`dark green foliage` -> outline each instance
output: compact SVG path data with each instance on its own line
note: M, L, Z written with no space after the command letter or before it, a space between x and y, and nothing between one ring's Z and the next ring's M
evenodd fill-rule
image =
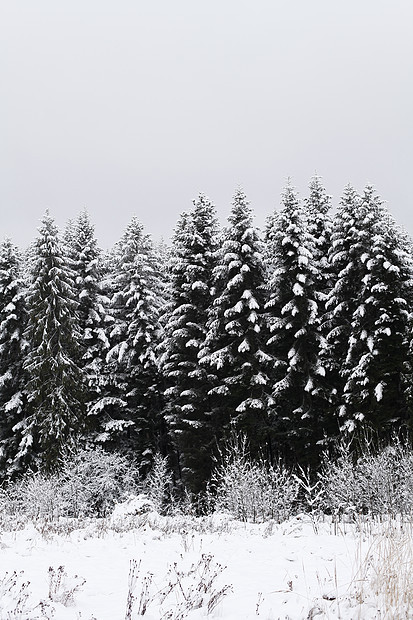
M21 275L20 257L10 240L7 239L0 244L0 477L10 477L17 473L19 468L15 458L18 452L18 438L14 430L15 425L19 423L23 416L25 403L24 392L25 379L23 369L23 363L27 350L27 343L23 335L26 322L25 291Z
M131 453L138 459L143 471L149 469L154 454L158 450L162 426L161 413L161 380L155 352L160 336L159 309L162 301L152 245L141 224L133 217L120 242L112 276L113 295L111 302L111 310L114 320L109 332L110 349L107 355L105 372L109 376L103 396L90 412L99 417L101 431L96 438L97 442L111 448L119 449Z
M83 377L79 365L78 327L72 275L65 261L54 222L47 212L43 219L36 244L30 289L27 297L28 325L25 333L29 346L29 352L25 359L24 366L28 379L25 391L28 399L27 412L18 429L21 438L17 460L31 467L53 468L62 450L75 441L84 426L84 412Z
M315 443L322 437L322 423L319 409L316 405L324 370L319 359L320 342L317 285L320 281L314 256L314 238L308 233L306 218L293 189L289 184L283 195L283 208L266 232L271 238L273 259L272 274L268 287L269 298L266 304L270 332L267 347L274 360L271 376L272 401L271 406L274 442L291 458L305 454L305 459L312 460Z
M342 373L342 367L347 355L348 345L351 334L351 318L357 309L362 279L365 274L364 265L361 258L367 251L372 230L363 230L363 222L364 216L361 207L361 198L349 184L345 189L334 219L331 238L332 244L329 255L330 270L333 277L333 285L328 296L322 329L325 340L321 356L324 365L326 369L326 392L330 394L330 411L327 435L337 435L344 421L339 419L337 415L340 405L345 382ZM364 225L368 224L370 229L372 222L365 220Z
M171 273L171 298L168 308L168 318L165 329L166 337L163 348L162 365L166 386L166 405L165 412L173 444L178 456L179 473L185 485L195 492L201 489L209 477L212 464L213 442L214 435L210 419L210 406L208 392L210 379L206 368L200 365L198 356L205 339L208 311L212 301L212 275L217 228L215 208L206 196L199 194L191 213L182 215L175 232L173 247Z
M74 290L78 304L77 310L81 358L79 363L83 370L86 383L87 407L89 411L101 396L100 378L103 373L105 359L109 346L109 342L106 334L107 326L111 321L107 307L110 301L103 295L103 269L101 256L94 233L94 228L86 211L82 211L76 221L70 224L66 231L66 252L74 273Z
M352 429L360 421L382 434L389 434L402 424L408 423L410 415L405 392L404 373L408 350L408 332L409 310L408 301L411 294L411 262L400 244L398 231L388 213L375 195L372 187L368 186L365 191L361 203L365 219L361 226L371 234L364 245L364 253L361 257L362 268L356 308L351 316L350 331L346 355L342 365L341 374L345 382L343 390L340 416L346 428Z
M214 375L213 386L209 392L211 399L211 420L218 443L227 440L233 431L247 435L253 457L261 451L268 452L268 377L267 372L271 359L265 352L265 323L262 315L264 304L264 267L262 259L262 246L252 222L252 212L244 193L240 188L235 194L228 227L223 234L221 245L216 254L216 266L214 270L214 301L209 313L208 328L205 343L200 352L200 362Z

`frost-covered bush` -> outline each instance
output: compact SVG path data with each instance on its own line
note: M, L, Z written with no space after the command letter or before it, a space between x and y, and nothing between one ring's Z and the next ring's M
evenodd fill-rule
M61 493L65 504L70 504L69 514L74 517L83 516L107 516L111 511L115 503L136 490L138 482L138 469L124 456L117 453L109 453L100 448L79 450L63 460L61 469L57 475L61 479L62 487Z
M30 519L41 519L46 521L50 521L66 514L69 507L65 499L62 495L61 479L57 475L45 474L37 472L35 473L27 474L2 491L0 499L1 504L0 509L3 517L8 515L12 515L16 517L26 517Z
M293 514L297 506L299 487L298 481L286 467L280 462L274 465L268 465L262 462L253 462L249 457L244 439L230 447L223 456L221 464L216 468L212 478L212 487L215 493L215 509L219 511L228 511L234 518L244 521L261 522L271 519L281 522Z
M406 449L396 444L385 448L375 455L367 453L358 459L356 469L361 505L364 511L374 514L388 514L395 515L401 513L411 513L413 506L413 497L406 495L406 485L411 485L411 480L413 473L413 465L412 454L406 451Z
M334 458L326 457L320 474L320 479L323 491L321 504L323 509L334 514L353 513L379 515L413 515L413 451L410 446L395 440L390 444L378 450L373 450L367 443L363 446L359 455L352 452L349 445L342 443L338 449L338 455Z
M141 486L141 490L148 498L153 505L155 510L161 514L165 510L167 501L171 499L172 477L166 457L162 457L159 453L155 454L152 467Z
M358 511L360 492L358 485L358 480L355 467L355 460L349 444L343 442L338 445L334 458L330 455L325 454L321 472L319 476L322 486L322 493L320 497L320 508L325 511L335 515L350 512Z
M24 516L30 519L41 519L51 521L60 517L74 517L105 516L111 512L115 503L135 491L138 479L137 469L124 456L114 453L108 453L100 449L83 449L67 455L62 459L60 468L53 473L36 472L26 475L2 491L0 499L2 513Z

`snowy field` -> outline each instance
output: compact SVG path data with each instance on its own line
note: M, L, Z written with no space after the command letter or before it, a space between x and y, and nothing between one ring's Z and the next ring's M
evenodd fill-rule
M283 523L247 524L235 521L224 513L205 518L177 517L161 517L155 513L128 517L121 508L110 519L84 521L78 529L67 521L56 526L28 523L22 529L2 530L0 540L0 620L56 619L61 620L132 620L143 616L149 620L220 618L231 620L262 618L262 620L328 618L356 619L413 618L411 577L412 566L412 530L396 523L332 523L328 519L315 521L307 515L298 516Z

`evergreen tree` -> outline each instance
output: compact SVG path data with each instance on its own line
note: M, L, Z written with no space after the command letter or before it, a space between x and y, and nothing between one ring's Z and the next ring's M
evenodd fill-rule
M266 304L270 329L270 336L267 343L268 350L275 360L271 376L272 384L272 413L275 438L290 458L297 453L306 455L308 461L313 460L315 444L322 437L323 429L316 400L320 391L320 378L325 374L319 358L321 339L319 327L317 283L321 281L314 259L315 246L314 239L308 232L305 211L301 209L295 192L289 184L282 195L283 208L274 222L273 230L266 233L272 235L274 266L268 289L269 298Z
M154 454L161 448L162 437L164 433L161 415L162 404L161 393L161 379L157 364L156 351L160 336L159 309L162 304L161 290L151 241L138 220L133 217L118 246L118 253L112 285L114 293L111 302L114 320L109 333L110 349L107 355L106 371L111 379L107 383L106 394L95 406L92 413L100 413L102 431L96 440L109 446L133 453L144 473L150 468Z
M351 318L357 308L363 278L365 274L364 265L361 259L368 249L370 230L363 230L364 217L361 208L361 198L352 186L348 185L344 191L336 214L333 221L329 262L334 284L328 295L322 329L325 339L321 353L321 357L326 370L326 382L330 395L330 412L327 433L329 437L337 436L340 426L344 426L344 419L340 420L337 413L341 404L345 381L342 374L342 367L347 356L348 344L351 334Z
M102 374L109 343L106 332L108 327L111 323L111 318L108 314L109 299L104 295L102 283L103 275L103 270L100 251L95 236L94 229L87 212L82 211L75 222L70 222L66 229L66 252L75 275L74 286L78 303L77 311L81 351L82 355L80 362L87 383L86 386L88 410L92 408L100 398L102 390L100 384Z
M205 343L200 351L200 361L214 375L213 386L209 392L211 399L211 419L218 443L228 439L233 431L245 435L249 442L252 456L256 457L260 452L268 449L267 389L268 385L267 368L271 360L264 350L265 337L265 323L262 315L264 304L264 267L262 259L262 245L252 222L252 211L243 191L239 188L235 194L227 228L224 232L221 243L216 255L216 266L214 270L214 302L211 308Z
M23 365L28 377L25 393L28 401L27 414L16 428L19 432L20 440L17 462L33 467L50 469L55 466L63 449L74 443L84 425L83 378L79 365L78 332L75 295L73 285L72 273L65 262L56 226L47 212L42 221L36 245L31 285L27 297L28 323L25 335L29 345L29 352Z
M212 464L212 445L213 436L209 417L208 386L209 380L207 370L200 365L198 355L205 338L207 317L211 301L212 275L217 228L215 208L207 197L201 193L194 202L194 207L190 214L183 214L176 228L173 246L171 277L171 298L168 308L168 318L165 329L165 339L162 365L166 386L166 405L165 412L173 444L177 454L179 474L184 484L194 492L199 491L209 477Z
M358 213L359 243L362 253L359 258L358 290L354 300L354 311L346 318L349 322L345 356L341 365L341 378L344 383L339 412L342 429L353 432L361 423L366 424L382 434L389 433L403 423L409 422L409 412L404 381L405 366L408 354L408 300L411 295L411 264L399 241L397 229L371 186L367 186L359 203Z
M27 348L27 343L23 335L26 321L25 292L21 275L20 260L17 249L12 243L10 239L5 239L0 245L0 417L0 474L2 478L13 476L18 470L15 458L18 451L18 443L14 427L22 420L24 413L24 391L25 379L23 369L23 363Z

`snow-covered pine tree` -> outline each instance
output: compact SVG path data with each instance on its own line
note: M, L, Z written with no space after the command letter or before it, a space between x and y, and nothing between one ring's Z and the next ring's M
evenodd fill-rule
M234 431L247 437L251 453L254 458L260 453L266 453L270 447L268 437L268 379L267 372L271 359L265 351L266 331L263 315L264 301L264 267L262 259L262 246L257 230L253 225L253 214L243 190L238 188L234 196L231 213L228 219L229 224L223 234L219 249L216 254L216 266L214 270L214 302L211 308L205 342L200 352L200 362L215 375L213 387L209 391L211 399L211 419L218 444L228 440Z
M121 241L118 241L114 246L102 255L102 277L101 286L104 293L106 314L105 325L105 337L109 345L99 375L98 398L88 409L90 437L91 442L100 447L105 446L106 450L120 449L121 436L127 435L127 428L133 424L130 420L125 419L121 413L126 406L124 395L127 390L122 371L120 372L116 360L107 358L111 348L117 344L120 332L118 324L120 320L121 304L115 305L114 301L118 291L121 260Z
M27 297L28 322L25 334L30 349L23 364L28 378L25 390L28 402L25 418L15 427L20 437L19 449L16 461L32 468L52 469L56 465L62 450L74 442L83 428L85 411L83 390L84 380L79 365L78 329L73 275L64 259L57 228L47 211L43 218L35 248L31 283Z
M111 318L108 314L109 299L104 295L102 286L103 270L100 251L95 236L94 227L86 210L83 210L74 222L70 222L65 231L66 249L71 266L74 272L74 286L78 303L77 311L81 351L82 355L80 362L86 379L87 407L89 411L101 397L101 391L100 382L107 352L109 348L109 342L106 334L108 326L111 322Z
M318 323L320 334L324 337L323 326L326 314L326 303L334 281L330 263L328 258L331 247L332 222L331 209L331 196L327 195L320 176L314 175L310 180L308 197L303 200L307 221L307 231L313 241L313 258L315 269L314 289L318 307ZM312 406L317 413L318 422L315 428L316 432L315 436L319 436L318 445L322 448L321 433L328 442L328 432L330 417L330 388L324 376L318 376L318 389L313 393Z
M162 303L161 290L153 248L149 236L145 234L141 223L133 217L118 245L112 284L113 296L111 302L111 310L114 320L109 336L110 345L105 372L109 375L104 395L91 412L99 415L102 431L96 440L109 448L114 448L131 453L136 458L143 473L147 472L151 465L154 454L161 448L164 432L161 414L162 405L161 390L161 378L157 363L156 350L160 336L159 310Z
M314 259L314 238L308 233L305 209L301 208L295 191L289 183L281 196L283 207L277 218L273 220L273 229L266 234L272 237L274 263L268 289L268 300L265 307L268 318L270 334L267 344L268 350L274 360L271 376L272 386L272 414L275 440L290 458L298 453L310 461L314 459L315 446L323 432L321 416L315 401L320 391L320 378L325 374L319 358L321 339L319 328L318 303L319 293L316 286L320 279Z
M411 295L412 279L412 264L400 241L399 231L372 186L367 186L360 201L358 210L359 242L361 250L358 289L355 310L346 318L350 321L346 355L341 367L341 376L344 383L340 409L340 420L343 430L354 431L362 423L367 425L381 435L389 435L403 424L410 424L411 413L406 397L404 377L408 348L409 299Z
M404 253L406 254L409 265L410 277L407 286L407 298L409 311L408 328L408 350L404 373L405 392L409 410L413 410L413 314L412 310L413 306L413 239L405 229L399 226L398 228L399 236L398 234L399 243ZM413 421L409 424L413 427Z
M16 248L9 239L5 239L0 245L0 475L1 479L9 478L18 473L18 469L15 459L18 449L18 441L13 427L20 422L24 414L24 389L25 381L23 369L23 363L27 348L27 343L23 335L26 322L25 291L21 273L21 259Z
M165 414L177 460L177 469L184 485L193 492L198 492L209 478L212 466L213 434L209 417L210 412L208 390L209 379L207 370L199 364L198 355L205 338L208 311L211 304L212 275L216 243L217 227L215 208L211 202L204 194L200 194L194 202L192 212L182 215L176 228L173 246L171 273L171 298L168 306L162 360L162 366L166 387L165 395L166 399Z
M365 271L364 264L360 258L368 251L370 231L363 231L363 222L364 218L360 208L361 198L350 184L345 188L336 213L333 220L329 257L330 271L333 276L333 285L326 301L326 309L322 322L322 332L325 337L321 353L322 362L326 370L326 383L330 396L330 404L326 434L330 438L338 436L340 426L344 426L344 418L340 420L337 414L342 403L342 397L345 381L342 374L342 368L347 356L348 344L351 334L351 318L356 310Z

